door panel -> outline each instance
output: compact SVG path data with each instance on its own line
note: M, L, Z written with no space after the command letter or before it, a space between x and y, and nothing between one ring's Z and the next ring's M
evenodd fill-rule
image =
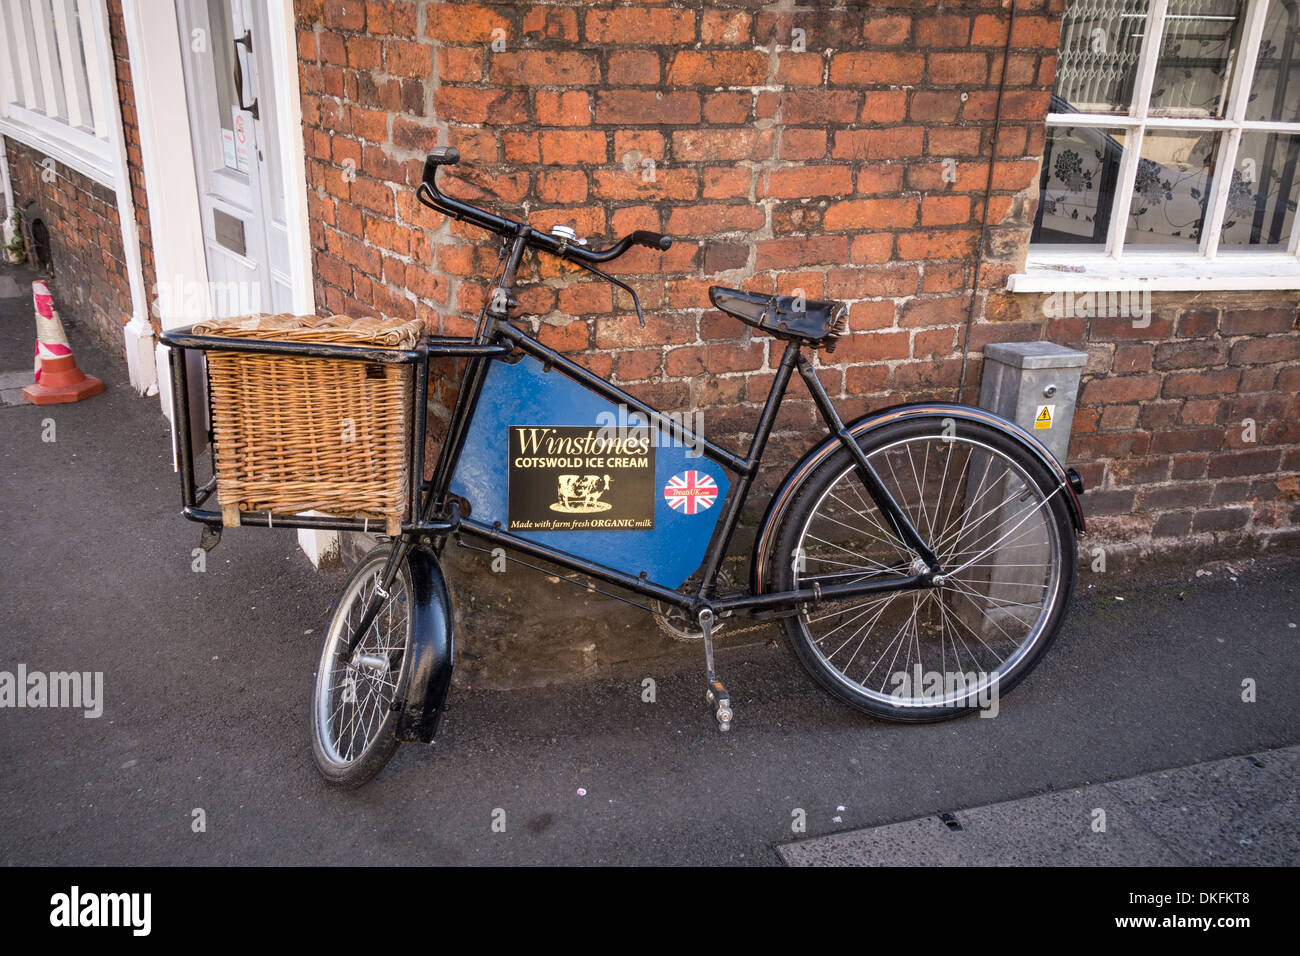
M216 316L285 311L292 303L288 273L288 244L278 166L277 130L273 96L267 94L272 71L266 39L266 5L246 0L176 0L209 280L209 311Z

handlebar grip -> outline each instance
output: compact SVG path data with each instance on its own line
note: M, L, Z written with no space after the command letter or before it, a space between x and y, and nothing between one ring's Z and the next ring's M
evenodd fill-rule
M645 230L635 230L630 237L631 243L644 246L661 251L666 251L671 247L673 239L667 235Z
M458 149L454 147L437 147L428 153L423 171L423 181L432 187L437 167L443 165L455 165L460 161L460 155Z

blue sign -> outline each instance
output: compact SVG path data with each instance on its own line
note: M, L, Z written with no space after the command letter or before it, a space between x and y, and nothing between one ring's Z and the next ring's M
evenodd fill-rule
M724 469L701 452L650 426L638 412L614 403L529 355L514 363L492 361L450 490L470 502L472 518L526 539L633 576L642 575L664 587L677 588L701 566L731 484Z

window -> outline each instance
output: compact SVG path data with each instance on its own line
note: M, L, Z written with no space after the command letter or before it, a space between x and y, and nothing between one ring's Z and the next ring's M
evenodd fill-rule
M1298 0L1069 0L1063 22L1055 88L1049 109L1038 212L1032 233L1027 275L1013 278L1013 291L1061 288L1061 276L1095 287L1141 279L1152 288L1300 288L1296 207L1300 194L1300 8Z
M107 125L110 104L103 97L116 95L108 45L103 0L8 0L0 5L0 132L22 141L101 182L112 183L114 169Z

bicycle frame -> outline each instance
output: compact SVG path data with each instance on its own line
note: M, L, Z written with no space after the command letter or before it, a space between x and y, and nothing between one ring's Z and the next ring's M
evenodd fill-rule
M184 516L219 533L222 512L203 508L215 489L215 478L199 487L195 475L193 442L187 424L191 414L186 350L227 350L306 357L414 365L407 515L382 586L388 588L400 562L414 545L432 545L432 537L463 533L697 614L706 607L718 614L787 610L803 604L926 587L944 570L903 509L896 502L838 414L798 341L788 341L744 457L713 443L509 324L503 310L485 309L474 338L428 337L410 351L230 339L192 334L187 328L165 332L161 338L170 348L171 387L176 428L176 457L181 479ZM448 499L451 481L482 393L489 363L523 352L608 400L625 406L677 441L699 448L705 457L735 474L740 480L729 489L724 509L701 566L700 583L694 593L684 593L534 541L465 516ZM913 573L843 584L811 578L799 590L714 595L715 583L761 463L782 400L795 370L804 381L829 432L850 452L866 491L901 542L917 554L924 565L906 569ZM462 387L430 482L417 481L425 457L426 405L430 360L436 357L467 358ZM371 519L248 513L241 516L241 525L369 532L378 527ZM507 295L528 242L521 234L511 242L501 288Z
M725 507L705 557L698 589L692 594L685 594L528 539L469 517L452 516L457 530L626 589L696 613L707 607L718 613L788 609L807 602L851 598L874 593L927 587L942 567L903 509L898 505L841 419L798 341L788 341L744 458L713 443L509 324L502 309L484 309L473 343L484 350L469 356L462 387L423 508L423 523L430 524L446 513L452 478L483 391L488 363L504 356L493 348L503 343L558 370L600 396L642 415L650 426L700 450L706 458L736 474L740 480L729 489ZM781 403L796 368L806 384L829 431L850 450L863 485L902 543L918 554L925 568L908 568L914 573L848 584L824 583L815 577L798 590L762 594L744 593L714 596L716 580L757 473ZM527 243L524 235L516 235L510 243L502 282L493 299L506 302Z

